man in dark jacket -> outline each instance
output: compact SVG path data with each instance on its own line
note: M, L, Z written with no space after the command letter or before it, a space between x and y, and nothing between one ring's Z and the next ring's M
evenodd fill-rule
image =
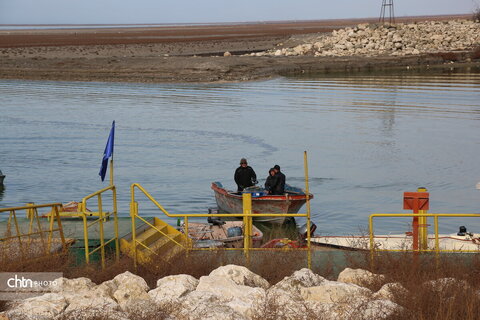
M249 166L248 167L247 160L243 157L240 161L240 167L237 168L234 175L234 179L236 183L238 188L238 192L240 192L244 189L248 187L252 186L257 183L257 180L255 171Z
M274 193L274 189L277 183L277 178L275 175L276 173L273 167L269 170L269 174L266 180L265 185L265 189L269 195Z
M278 195L283 195L285 191L286 176L280 171L280 166L275 164L274 169L276 173L275 176L277 178L277 182L272 193Z

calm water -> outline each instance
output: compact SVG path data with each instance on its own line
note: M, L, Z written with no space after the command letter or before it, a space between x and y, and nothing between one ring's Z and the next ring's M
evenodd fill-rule
M84 196L106 185L97 177L101 158L112 120L116 120L115 178L119 196L119 208L122 215L128 215L129 185L135 181L141 184L171 213L205 213L215 202L210 186L211 181L222 181L228 188L234 188L233 173L241 157L246 157L261 179L274 164L280 164L290 184L303 187L303 151L308 150L311 192L316 195L310 207L321 234L354 234L367 227L369 214L381 212L402 212L403 191L415 191L418 186L426 186L431 194L431 212L480 212L480 191L474 188L480 178L480 73L458 73L333 76L313 78L284 78L261 82L218 84L138 84L12 81L0 81L0 168L7 176L4 190L0 192L0 207L8 207L32 201L37 203L79 201ZM480 233L480 222L473 219L443 220L441 232L455 232L460 224ZM407 230L407 220L378 220L379 232L402 232ZM157 214L153 207L141 201L140 207L144 215Z

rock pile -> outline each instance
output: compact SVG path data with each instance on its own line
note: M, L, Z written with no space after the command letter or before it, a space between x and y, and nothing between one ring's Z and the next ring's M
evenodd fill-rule
M335 30L330 34L320 36L309 43L302 44L292 48L286 48L251 54L258 56L268 55L277 56L294 56L303 55L326 56L344 56L365 55L369 56L382 55L416 55L424 53L442 52L462 50L467 50L480 45L480 23L467 20L452 20L450 21L430 21L407 24L381 25L377 24L360 24L353 28Z
M237 319L307 319L311 318L324 319L382 319L405 309L393 301L396 293L408 292L399 283L385 283L385 277L359 269L346 269L339 274L338 281L330 281L306 269L299 270L272 286L265 279L240 266L228 265L216 269L209 274L198 279L188 275L178 275L168 276L158 280L155 288L150 290L144 279L129 272L119 274L114 279L96 285L88 278L67 279L63 278L57 279L57 284L46 294L36 297L10 303L8 311L0 313L0 318L33 320L54 319L107 319L116 320L139 319L208 319L212 320ZM362 286L373 283L378 286L384 284L376 293ZM442 282L451 283L450 279Z

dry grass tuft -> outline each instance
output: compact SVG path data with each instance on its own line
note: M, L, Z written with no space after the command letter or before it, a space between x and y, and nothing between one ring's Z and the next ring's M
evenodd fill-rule
M366 269L378 274L383 274L387 277L385 283L398 282L410 292L406 295L400 292L394 293L394 301L404 307L403 311L394 315L390 319L435 319L439 320L468 319L477 319L480 312L480 257L475 254L447 254L437 257L433 254L425 254L419 255L411 253L382 253L375 258L374 265L370 263L369 252L363 255L349 260L350 267ZM365 285L375 291L382 284L376 284ZM453 280L437 281L448 277Z
M475 254L446 254L438 256L431 254L393 253L377 253L372 264L370 252L344 252L340 259L322 253L322 262L314 254L313 271L326 278L336 280L336 274L346 267L365 269L377 274L385 275L385 281L374 283L365 283L364 286L375 292L385 283L400 283L410 293L395 292L392 300L404 307L386 319L401 320L405 319L470 320L477 319L480 312L480 256ZM4 255L0 256L0 272L62 272L67 278L88 277L98 284L126 271L134 272L145 279L151 288L155 288L157 280L167 275L188 274L197 278L207 275L213 270L222 265L231 264L246 266L253 272L265 278L270 284L274 284L298 270L305 267L307 263L307 252L291 250L267 251L252 251L248 261L241 251L199 251L178 255L169 262L157 257L147 266L141 266L135 271L131 258L124 257L118 261L107 261L107 268L103 270L96 264L75 266L73 258L67 253L54 254L33 260L24 260L19 256L10 259ZM267 295L266 303L259 307L255 319L285 319L292 316L283 314L282 307L276 298ZM128 316L133 320L164 319L175 313L173 309L158 307L141 313L134 312ZM315 314L315 310L307 303L298 301L298 318L321 319L321 315ZM348 319L360 319L367 306L366 302L348 312ZM439 284L438 279L451 278L456 280L444 280ZM100 319L93 313L89 319ZM0 306L0 311L6 307L3 302ZM437 281L435 286L430 281Z

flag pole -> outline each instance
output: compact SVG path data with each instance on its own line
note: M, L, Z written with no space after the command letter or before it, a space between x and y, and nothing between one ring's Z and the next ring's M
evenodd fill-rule
M113 153L110 160L110 186L113 186L114 182L114 176L113 159Z

